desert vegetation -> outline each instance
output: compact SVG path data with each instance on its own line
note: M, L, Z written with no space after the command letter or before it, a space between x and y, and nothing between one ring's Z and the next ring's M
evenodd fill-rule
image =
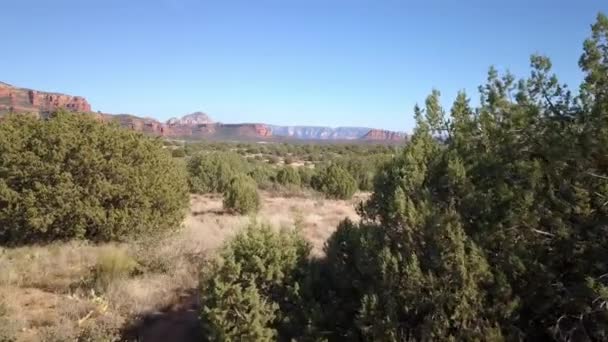
M260 190L294 194L310 192L318 192L329 198L349 199L357 191L371 191L373 179L379 169L394 156L399 147L384 145L355 144L351 145L303 145L271 143L260 144L250 143L207 143L173 142L167 141L166 146L172 150L173 157L186 160L189 177L190 190L195 193L224 193L225 188L235 176L248 175L253 179Z
M241 230L252 224L270 226L276 230L292 231L294 226L299 225L298 235L310 243L312 255L321 255L324 243L344 217L358 218L354 208L363 198L355 198L350 201L327 200L322 197L284 197L260 190L260 209L257 215L258 219L224 210L222 194L191 195L190 207L181 228L163 233L110 243L95 243L79 240L5 248L0 249L0 341L99 341L126 340L161 341L166 340L193 341L202 339L203 334L199 320L199 277L214 259L217 251Z
M441 104L439 91L433 90L423 106L414 108L417 125L408 145L376 174L371 198L360 207L361 222L343 221L327 242L322 258L312 259L307 256L305 244L282 235L270 234L266 228L252 227L234 240L242 254L230 243L220 258L222 265L211 267L202 285L202 327L213 340L371 340L375 341L432 340L446 341L561 340L601 341L608 339L607 282L608 231L605 224L607 215L606 150L608 98L608 18L600 14L578 64L586 76L576 96L557 80L548 57L532 55L530 77L520 80L491 68L486 83L480 87L480 107L471 108L467 94L460 92L447 115ZM326 178L345 173L331 165ZM280 252L264 248L275 245L284 245ZM276 257L285 252L291 257ZM253 266L250 260L263 261Z
M520 79L491 67L479 93L479 106L473 107L466 92L459 92L450 109L443 109L440 91L433 90L422 105L414 108L416 126L407 144L400 147L365 145L322 145L164 142L102 123L86 115L59 113L43 120L25 115L8 117L0 125L0 341L44 341L189 340L234 341L517 341L521 340L608 341L608 162L608 17L599 14L578 64L586 77L575 93L553 74L549 57L532 55L530 76ZM182 313L176 325L167 315Z
M294 184L296 197L285 198L276 189L294 181L301 174L296 168L282 169L250 164L245 158L231 151L201 151L185 159L158 140L102 122L86 114L57 112L44 119L26 115L12 115L5 118L0 126L0 151L3 157L0 163L0 238L0 341L108 341L201 336L198 320L192 306L198 307L199 299L195 292L201 271L213 259L214 251L243 227L263 225L247 215L257 212L268 224L288 230L297 223L302 228L299 233L312 243L312 253L321 253L322 244L343 217L358 218L353 209L357 201L328 201L317 195L304 193L298 184ZM185 331L177 332L173 326L154 325L150 331L147 325L155 317L167 317L173 314L196 323ZM188 198L188 190L197 195ZM264 182L271 191L263 190Z

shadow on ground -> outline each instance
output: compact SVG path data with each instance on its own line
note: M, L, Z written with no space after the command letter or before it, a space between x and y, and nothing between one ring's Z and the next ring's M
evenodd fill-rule
M228 211L223 209L206 209L208 210L193 211L192 214L194 216L200 216L208 214L213 214L221 216L225 215L229 215L232 213Z
M127 341L156 342L172 341L179 342L202 341L203 337L198 319L199 307L199 298L197 290L195 289L183 293L179 298L179 301L160 311L149 314L143 317L133 324L127 327L123 334L123 340Z

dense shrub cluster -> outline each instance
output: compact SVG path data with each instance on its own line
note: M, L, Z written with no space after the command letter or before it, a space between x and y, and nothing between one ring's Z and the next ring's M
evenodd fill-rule
M373 190L373 179L377 172L384 164L392 159L392 155L382 154L377 154L369 156L352 156L340 158L334 162L348 172L356 181L358 189L362 191L369 191Z
M242 173L246 170L246 161L236 154L231 152L215 152L205 153L201 152L191 157L187 164L188 171L190 175L189 181L191 191L197 193L209 193L214 192L219 193L224 192L233 177Z
M0 126L0 245L43 242L59 239L83 238L96 241L119 240L132 236L177 227L181 222L188 202L186 176L181 168L176 167L170 155L157 140L107 124L103 124L85 114L69 114L61 112L43 120L27 115L6 116Z
M338 165L355 179L357 189L364 191L371 191L373 177L384 163L392 158L397 150L396 146L356 144L350 145L329 144L325 145L317 144L274 143L268 144L213 142L186 143L182 146L177 142L166 142L175 157L180 159L184 154L187 160L191 191L198 193L220 192L236 174L247 174L255 180L261 190L284 190L297 191L301 189L313 189L313 178L332 164ZM305 165L288 165L297 162L305 162Z
M378 341L608 341L608 169L608 18L600 14L579 63L586 77L576 97L557 81L547 57L532 56L532 74L518 83L512 75L490 70L486 84L480 87L480 106L472 109L464 92L459 93L447 118L441 104L439 91L432 91L423 108L415 107L417 126L409 144L375 176L372 198L360 208L361 223L343 222L328 242L323 259L309 260L303 276L285 278L276 291L283 294L297 288L299 305L278 304L256 290L261 279L273 279L268 273L264 240L279 250L272 253L289 253L289 243L278 244L269 236L252 239L240 238L239 250L253 251L245 259L256 265L251 274L243 273L238 265L224 271L216 269L212 276L239 285L240 292L224 285L207 287L231 293L243 293L247 301L228 299L222 302L203 296L204 316L210 311L222 313L222 322L212 336L230 336L240 326L239 336L249 336L254 331L264 331L263 337L281 340ZM294 307L298 307L291 329L282 330L275 317L294 317ZM249 319L273 313L253 328L241 321L240 311ZM331 174L341 174L337 166Z
M247 174L257 183L258 187L262 188L262 189L266 188L270 188L275 182L277 174L277 170L264 163L255 163L251 168L251 169Z
M355 179L344 169L336 164L332 164L321 171L314 176L311 181L312 187L331 198L340 199L350 199L357 190L357 184Z
M340 157L330 161L320 162L312 167L305 165L301 166L275 165L269 162L261 161L256 157L245 158L236 153L229 151L200 151L186 161L189 176L190 191L197 193L224 193L229 183L235 176L244 175L250 176L261 190L290 190L313 189L325 194L328 198L349 199L359 189L365 191L371 190L372 181L375 174L386 161L390 160L390 155L382 154L367 156L358 156Z
M276 178L277 182L282 185L291 185L300 186L301 182L300 174L297 170L292 167L288 167L281 168L278 172Z

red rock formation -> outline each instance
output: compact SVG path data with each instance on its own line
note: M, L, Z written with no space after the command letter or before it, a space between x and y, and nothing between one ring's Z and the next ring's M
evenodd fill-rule
M212 123L210 119L205 115L204 121L210 121L207 123L195 123L191 120L193 115L189 115L185 120L172 118L165 124L161 124L162 135L172 137L214 138L229 138L227 137L237 138L241 137L246 138L268 138L272 136L272 131L267 125L261 124L230 124Z
M40 103L43 108L48 111L52 111L61 108L67 109L71 111L80 112L91 112L91 107L88 102L84 98L77 96L72 96L60 94L52 94L38 93L31 91L33 92L32 97L31 104L38 107Z
M268 137L272 136L272 132L269 128L268 126L261 124L257 124L255 127L257 135L263 137Z
M62 108L70 111L81 112L91 112L91 107L84 97L73 96L55 93L40 92L35 90L14 87L8 84L0 82L0 113L6 111L25 112L44 113L53 111Z
M402 133L384 130L376 129L371 129L363 138L364 140L379 141L405 141L406 135Z
M127 129L152 135L177 138L220 139L263 139L286 138L280 134L273 134L273 128L269 125L257 123L229 124L214 123L209 116L201 112L192 113L179 119L171 119L165 123L152 119L123 114L113 115L99 112L94 114L100 121L108 122L112 121ZM61 108L76 112L91 112L91 106L83 97L37 91L29 89L19 88L0 82L0 120L4 112L29 112L42 116L48 113ZM402 133L373 129L360 139L378 142L400 142L406 140L406 135ZM318 134L311 134L309 139L330 139L339 140L342 135L328 135L323 131ZM346 129L348 135L348 128L341 128L342 130ZM313 126L313 130L319 128ZM357 138L361 137L359 132Z

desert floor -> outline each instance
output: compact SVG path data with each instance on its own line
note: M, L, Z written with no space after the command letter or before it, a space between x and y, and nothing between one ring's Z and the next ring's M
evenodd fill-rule
M313 254L322 255L324 243L344 218L357 219L355 206L366 197L362 193L349 201L326 200L313 194L287 197L264 192L262 210L254 217L232 215L223 211L221 197L210 195L192 195L190 210L180 230L157 237L124 244L115 243L96 245L84 242L67 242L41 246L32 246L0 250L0 341L3 336L16 335L18 341L68 341L83 335L94 337L117 331L118 337L143 341L193 341L201 339L197 318L199 305L197 291L201 265L215 256L215 252L228 239L253 220L270 224L278 229L293 229L296 225L300 227L301 234L313 244ZM98 272L100 264L128 263L133 261L137 263L136 272L127 276L112 273L107 276ZM100 278L104 282L100 290Z

